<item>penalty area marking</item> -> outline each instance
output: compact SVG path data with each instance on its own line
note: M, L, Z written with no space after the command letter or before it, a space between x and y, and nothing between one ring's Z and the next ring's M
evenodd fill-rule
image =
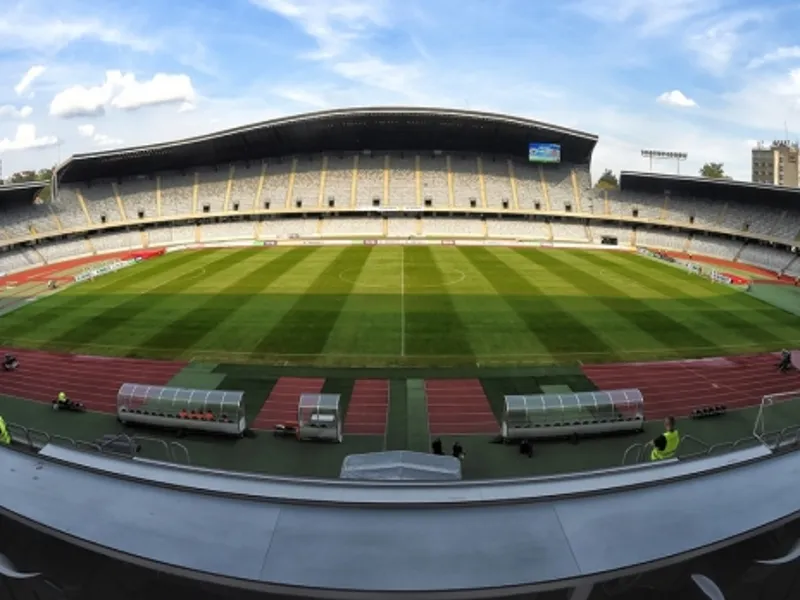
M423 288L436 288L442 286L450 286L459 284L466 280L466 275L463 271L456 269L445 269L443 273L452 276L438 284L415 284L414 287ZM340 273L338 277L343 282L361 287L376 289L394 289L396 284L378 284L366 282L356 282L352 277L355 273L356 269L346 269ZM405 294L405 287L404 267L401 279L401 292L404 297Z

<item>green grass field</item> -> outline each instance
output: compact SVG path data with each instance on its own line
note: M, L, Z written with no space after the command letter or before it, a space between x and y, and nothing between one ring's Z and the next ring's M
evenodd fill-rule
M724 355L777 349L800 340L800 319L747 295L637 255L614 252L467 247L319 246L204 250L175 253L67 289L4 316L0 322L0 340L6 345L71 352L146 357L327 366L393 366L523 365Z

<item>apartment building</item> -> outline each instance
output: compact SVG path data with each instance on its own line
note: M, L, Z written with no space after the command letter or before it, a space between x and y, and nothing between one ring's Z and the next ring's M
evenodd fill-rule
M793 142L782 140L776 140L770 146L760 142L752 151L752 182L791 187L800 187L800 160L799 162L800 149L797 142Z

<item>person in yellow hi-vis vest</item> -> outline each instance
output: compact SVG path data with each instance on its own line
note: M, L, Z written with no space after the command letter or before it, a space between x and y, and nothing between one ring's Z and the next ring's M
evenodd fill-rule
M653 442L654 447L651 453L651 461L664 460L674 457L680 444L680 438L679 433L675 427L675 418L670 416L665 418L664 422L665 428L665 432L656 438Z
M11 441L10 435L9 435L6 424L3 418L0 415L0 445L10 445Z

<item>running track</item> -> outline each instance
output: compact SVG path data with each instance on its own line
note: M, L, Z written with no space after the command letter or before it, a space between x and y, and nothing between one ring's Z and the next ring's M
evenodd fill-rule
M800 390L800 372L778 373L775 367L778 357L775 353L721 358L647 363L628 363L585 366L584 373L601 389L639 388L644 395L646 418L657 419L669 415L685 418L693 408L723 403L730 409L757 406L764 395ZM188 363L61 354L27 350L0 349L13 352L21 362L20 370L9 373L0 371L0 393L46 403L50 402L63 390L95 412L115 413L117 392L122 383L140 383L154 385L164 385ZM454 395L465 399L478 400L477 387L462 388L456 379L443 386L439 381L428 382L427 391L433 397L436 410L431 415L431 426L438 433L473 433L477 422L484 431L491 411L484 396L479 403L471 402L466 414L460 403L451 403ZM296 398L300 390L307 392L322 388L323 379L305 380L282 378L286 390L274 389L269 401L274 401L275 392L287 392L291 399L284 414L270 414L268 409L253 424L258 429L296 414ZM456 423L465 427L464 431L452 430ZM450 419L443 412L446 407L453 414ZM282 403L267 402L266 408Z
M759 405L763 395L782 393L800 390L800 372L794 371L784 374L778 373L776 367L779 357L777 353L718 358L647 363L631 363L584 366L583 371L601 390L638 388L644 396L646 419L658 419L670 415L677 417L687 417L694 408L724 403L730 410Z
M115 414L117 393L122 383L137 383L153 385L165 385L188 363L50 353L28 350L0 349L1 353L12 352L18 359L21 365L17 371L7 372L0 370L0 393L46 403L52 402L60 391L64 391L72 399L84 403L89 410Z

